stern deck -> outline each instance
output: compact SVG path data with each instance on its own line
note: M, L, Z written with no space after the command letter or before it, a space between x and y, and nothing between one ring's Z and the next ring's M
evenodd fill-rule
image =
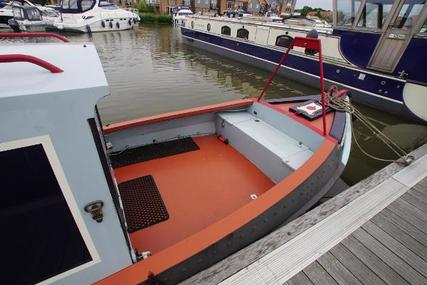
M154 254L197 232L228 215L251 201L250 194L261 195L275 184L253 164L231 146L223 143L214 136L194 137L195 143L199 146L198 150L133 164L115 169L115 175L119 184L143 176L152 175L159 190L170 216L168 220L130 234L132 245L140 251L149 251Z

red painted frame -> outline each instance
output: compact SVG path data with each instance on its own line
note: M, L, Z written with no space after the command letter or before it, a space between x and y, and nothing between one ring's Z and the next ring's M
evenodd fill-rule
M322 54L321 43L320 39L308 38L299 37L295 37L281 58L279 62L257 99L258 103L260 101L276 76L280 68L283 64L287 57L291 49L295 47L300 47L313 50L318 52L319 54L320 81L320 86L322 109L323 131L323 136L326 136L327 133L326 128L326 104L324 88L324 80L323 63Z
M0 63L24 62L27 62L32 63L48 70L52 73L61 73L64 71L63 70L56 66L39 58L33 56L22 54L7 54L5 55L0 55Z
M43 38L47 37L56 38L64 42L69 42L69 39L65 37L55 33L48 33L50 32L44 33L34 33L23 32L19 33L0 33L0 38L25 38L23 37L32 38Z

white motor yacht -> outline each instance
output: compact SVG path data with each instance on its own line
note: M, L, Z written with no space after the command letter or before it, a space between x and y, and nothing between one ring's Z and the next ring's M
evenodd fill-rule
M55 23L55 27L60 30L75 32L91 32L114 31L131 29L139 23L140 19L136 9L122 9L107 1L99 0L62 0L61 13L62 21Z

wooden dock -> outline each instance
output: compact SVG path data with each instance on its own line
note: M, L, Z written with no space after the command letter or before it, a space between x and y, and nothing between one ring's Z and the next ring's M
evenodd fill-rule
M411 153L417 159L410 166L404 167L394 163L350 188L332 199L231 256L186 280L182 284L427 284L427 144Z

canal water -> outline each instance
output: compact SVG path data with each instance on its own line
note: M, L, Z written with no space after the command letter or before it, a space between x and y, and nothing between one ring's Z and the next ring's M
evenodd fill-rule
M101 100L98 105L103 123L106 124L156 114L204 105L257 96L264 85L270 73L200 50L197 50L183 44L177 29L167 25L141 25L138 29L118 32L96 33L90 36L86 34L71 34L67 35L72 41L93 42L98 50L111 90L111 95ZM357 106L375 125L409 151L427 142L427 127L403 120L398 117L363 106ZM367 157L353 144L350 160L341 178L346 184L351 185L368 176L387 164ZM319 90L282 78L276 78L265 98L286 97L316 94ZM354 124L355 134L364 149L376 156L393 159L392 153L371 133L356 120Z

